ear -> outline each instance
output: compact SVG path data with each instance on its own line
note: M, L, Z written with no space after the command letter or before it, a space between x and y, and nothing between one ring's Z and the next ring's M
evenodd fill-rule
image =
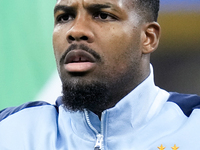
M142 27L144 27L143 30L144 31L142 37L143 44L143 48L142 53L145 54L152 53L158 46L161 33L161 29L159 24L156 22L149 22L151 23L147 23Z

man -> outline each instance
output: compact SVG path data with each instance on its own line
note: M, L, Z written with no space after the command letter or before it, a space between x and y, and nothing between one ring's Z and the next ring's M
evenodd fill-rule
M200 97L193 95L186 95L175 93L170 93L155 86L153 80L153 69L150 63L150 55L158 46L160 35L160 27L157 21L159 6L159 0L58 0L54 10L55 24L53 35L53 46L59 74L62 82L63 90L63 96L59 97L55 106L42 102L33 102L27 103L18 107L3 109L0 114L0 150L75 150L79 149L90 150L154 150L158 149L163 150L175 149L187 150L191 149L196 150L200 149L199 139L200 137L200 120L198 116L200 113Z

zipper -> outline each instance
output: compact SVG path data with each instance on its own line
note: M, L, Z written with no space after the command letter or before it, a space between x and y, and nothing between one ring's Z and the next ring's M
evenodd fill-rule
M95 135L97 136L97 140L95 145L94 150L102 150L103 139L103 135L101 134L97 134L99 135Z
M91 123L89 117L88 112L85 108L84 110L84 112L86 119L86 120L90 128L95 132L96 136L97 140L96 138L96 143L94 147L94 150L103 150L104 149L103 146L103 128L104 130L103 125L104 116L105 112L102 113L101 120L101 132L100 133L95 129Z

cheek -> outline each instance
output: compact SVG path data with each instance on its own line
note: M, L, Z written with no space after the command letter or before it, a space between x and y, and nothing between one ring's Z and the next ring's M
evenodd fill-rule
M53 46L54 52L56 59L58 59L66 49L66 45L67 47L66 43L67 43L65 39L64 35L62 31L57 29L54 29L53 34Z
M140 50L140 37L138 33L130 29L131 30L126 30L122 29L114 30L113 28L113 32L111 29L109 32L106 32L110 34L105 36L104 37L102 43L103 48L102 48L104 55L105 62L107 67L111 70L113 70L110 72L120 73L124 71L125 72L130 69L130 63L135 63L133 64L140 63L137 61L139 61L141 53Z
M62 33L60 31L54 30L53 33L53 45L54 49L58 49L59 45L61 45L62 38L61 37L62 35L58 33Z
M104 54L107 55L108 59L115 61L122 59L126 59L127 55L127 53L129 53L128 56L129 55L138 49L138 44L137 39L132 36L128 35L130 33L115 31L117 32L113 32L109 35L105 36L105 37L102 42L103 48ZM124 57L126 58L123 58Z
M136 28L131 24L128 25L127 21L126 23L121 23L116 25L116 24L110 27L111 28L104 29L104 32L101 32L98 34L102 35L97 38L102 39L102 43L112 50L113 50L113 54L115 51L115 49L118 49L118 52L122 51L123 52L126 48L127 47L132 44L139 40L139 36L138 29Z

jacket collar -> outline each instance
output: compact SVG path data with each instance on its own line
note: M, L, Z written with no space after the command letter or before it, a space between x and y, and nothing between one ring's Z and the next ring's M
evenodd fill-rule
M92 126L100 133L104 135L104 137L116 137L121 135L135 132L146 125L148 121L150 121L153 117L157 115L161 109L163 105L167 100L169 96L169 93L155 86L154 82L153 69L150 64L151 71L149 76L140 84L126 96L122 99L112 108L105 110L102 115L103 119L100 121L97 115L90 111L88 113L88 118ZM89 139L96 136L89 126L87 122L86 115L82 112L73 113L65 110L64 107L59 107L59 113L60 123L68 124L66 118L69 118L70 123L73 128L73 131L82 138ZM62 103L58 102L62 100L59 98L56 104L62 106ZM62 130L67 130L66 128ZM63 125L65 126L67 127L67 125Z
M103 125L98 118L99 117L92 112L89 112L89 117L92 125L100 132L101 126L102 125L104 126L103 129L107 136L112 136L108 134L120 134L118 135L124 134L124 130L119 130L123 128L127 130L128 131L134 130L135 131L140 128L146 125L146 123L150 120L159 112L163 105L167 100L169 96L168 92L165 91L155 86L154 81L153 69L151 65L150 64L150 69L151 71L149 76L140 84L126 96L122 99L112 108L105 110L102 115L103 115ZM111 131L109 132L105 131L107 130Z

